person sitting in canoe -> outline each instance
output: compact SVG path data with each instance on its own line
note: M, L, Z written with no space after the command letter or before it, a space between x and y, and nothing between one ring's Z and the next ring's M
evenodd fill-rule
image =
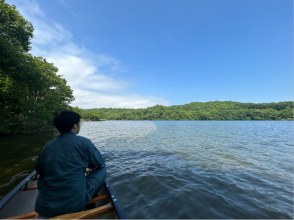
M60 136L46 144L36 163L35 168L40 177L38 183L38 194L35 205L35 210L39 213L40 217L47 218L62 214L80 211L84 209L89 201L104 183L106 172L105 162L101 154L90 140L84 137L77 136L80 130L80 115L71 111L66 110L58 113L53 119L53 123L60 133ZM89 175L84 175L87 168L93 169Z

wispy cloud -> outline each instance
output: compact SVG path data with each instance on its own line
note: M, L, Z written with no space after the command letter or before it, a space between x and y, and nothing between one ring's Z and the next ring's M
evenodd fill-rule
M18 9L24 17L32 23L34 27L34 37L32 41L32 54L45 57L48 62L52 62L59 70L58 74L62 75L67 81L69 86L73 89L75 98L72 105L84 108L97 108L101 107L124 108L142 108L159 104L167 104L167 102L160 98L139 95L128 92L129 88L129 83L125 80L114 77L114 75L119 75L120 72L124 72L126 68L121 63L119 59L103 54L95 54L86 48L83 48L73 42L73 36L68 30L59 23L50 19L34 0L18 1L9 0L8 3L16 5Z

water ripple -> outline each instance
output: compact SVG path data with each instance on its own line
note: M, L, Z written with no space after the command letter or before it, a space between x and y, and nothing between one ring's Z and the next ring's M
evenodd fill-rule
M231 122L201 121L189 122L185 121L159 122L142 121L132 122L128 121L124 122L86 122L81 134L90 137L106 158L108 177L119 197L121 203L126 212L128 218L240 218L244 219L261 218L266 219L287 218L293 219L293 174L294 136L294 122Z

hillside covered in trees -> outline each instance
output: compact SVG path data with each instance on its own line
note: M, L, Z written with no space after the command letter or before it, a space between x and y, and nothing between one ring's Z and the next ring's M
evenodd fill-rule
M259 104L251 103L246 103L223 101L214 101L212 102L194 102L189 104L170 106L170 107L158 105L143 109L116 109L110 108L90 109L86 110L75 108L76 111L80 112L84 119L89 120L293 120L293 101L273 103L263 103Z

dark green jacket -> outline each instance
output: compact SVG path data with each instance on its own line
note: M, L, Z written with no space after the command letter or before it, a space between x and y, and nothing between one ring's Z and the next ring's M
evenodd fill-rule
M57 138L46 144L39 158L35 167L36 171L40 174L40 178L38 182L38 187L39 191L35 206L36 211L43 217L49 217L71 212L79 211L83 209L91 198L87 195L86 188L86 182L85 171L87 167L94 169L97 169L105 167L105 162L101 154L89 139L71 133L67 133L61 135Z

